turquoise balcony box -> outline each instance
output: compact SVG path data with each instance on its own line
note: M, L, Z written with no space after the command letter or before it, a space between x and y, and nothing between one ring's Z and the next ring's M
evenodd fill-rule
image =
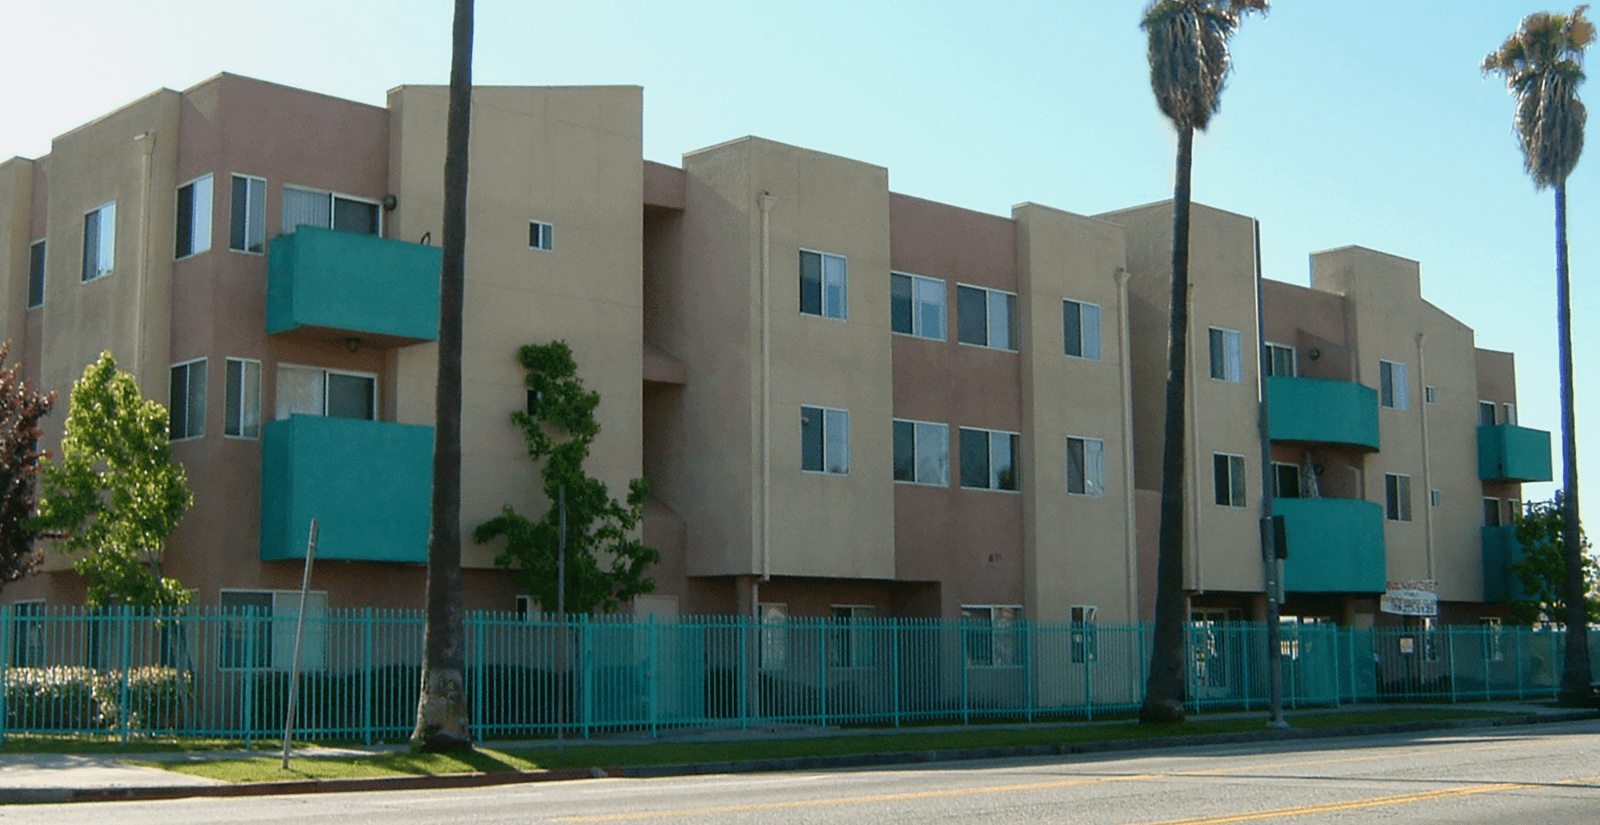
M1354 382L1292 377L1270 377L1268 381L1269 405L1269 435L1272 440L1327 443L1353 446L1375 451L1380 449L1377 390Z
M260 558L264 561L304 558L311 518L319 520L318 559L426 563L429 532L433 430L429 427L363 420L296 415L265 424L263 442Z
M387 347L437 340L438 330L441 250L435 247L303 225L294 232L271 240L269 253L266 331L270 334L293 332L340 342L357 339L359 343Z
M1522 548L1515 535L1515 526L1511 525L1482 527L1482 556L1485 602L1503 602L1507 597L1524 598L1525 592L1520 581L1510 568L1522 560Z
M1478 427L1478 454L1480 479L1490 481L1531 482L1553 480L1550 433L1508 424Z
M1383 508L1378 504L1362 500L1327 498L1274 498L1273 513L1284 516L1288 540L1288 557L1284 564L1284 586L1287 591L1297 592L1380 593L1385 592L1387 580Z

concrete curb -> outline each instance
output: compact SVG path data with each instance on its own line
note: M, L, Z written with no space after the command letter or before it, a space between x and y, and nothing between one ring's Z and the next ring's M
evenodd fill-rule
M939 762L1103 753L1264 742L1548 724L1600 718L1600 711L1583 710L1524 714L1488 719L1464 719L1300 729L1269 729L1247 732L1145 738L1060 745L1017 746L802 757L727 762L617 767L598 767L498 772L206 785L90 788L0 788L0 804L127 801L209 797L248 797L293 794L367 792L461 788L612 777L638 778L873 767Z

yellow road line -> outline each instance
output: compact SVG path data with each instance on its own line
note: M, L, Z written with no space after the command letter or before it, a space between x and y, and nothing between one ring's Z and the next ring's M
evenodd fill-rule
M839 798L835 798L685 809L556 818L551 821L578 823L623 821L710 814L735 813L897 801L928 799L1052 789L1161 778L1161 775L1131 775L1000 786Z
M1247 813L1169 820L1146 825L1214 825L1299 816L1312 814L1363 809L1466 796L1515 789L1535 788L1540 786L1512 783L1504 783L1390 796Z

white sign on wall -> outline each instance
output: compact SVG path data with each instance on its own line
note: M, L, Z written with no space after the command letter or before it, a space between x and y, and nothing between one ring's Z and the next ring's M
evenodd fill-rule
M1438 616L1438 600L1435 580L1417 580L1401 582L1388 582L1387 591L1380 599L1380 610L1385 613L1406 616L1433 617Z

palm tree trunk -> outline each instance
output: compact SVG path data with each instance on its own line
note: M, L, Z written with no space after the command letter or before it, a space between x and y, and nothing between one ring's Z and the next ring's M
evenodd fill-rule
M1184 639L1185 601L1183 593L1185 410L1189 316L1188 271L1193 127L1180 126L1176 168L1168 361L1158 549L1157 593L1154 635L1145 696L1140 712L1140 722L1169 723L1185 719L1182 697L1184 665Z
M460 561L461 377L468 162L474 0L456 0L447 126L442 235L442 255L431 526L426 595L425 656L416 725L411 739L412 747L432 753L471 747L464 687L464 639Z
M1583 550L1580 539L1579 495L1573 387L1573 370L1570 293L1566 231L1565 181L1555 186L1557 255L1557 299L1560 396L1562 428L1563 481L1562 500L1562 534L1566 575L1564 589L1566 634L1565 665L1563 671L1561 694L1562 704L1582 705L1588 697L1592 680L1587 641L1586 583L1583 577Z

